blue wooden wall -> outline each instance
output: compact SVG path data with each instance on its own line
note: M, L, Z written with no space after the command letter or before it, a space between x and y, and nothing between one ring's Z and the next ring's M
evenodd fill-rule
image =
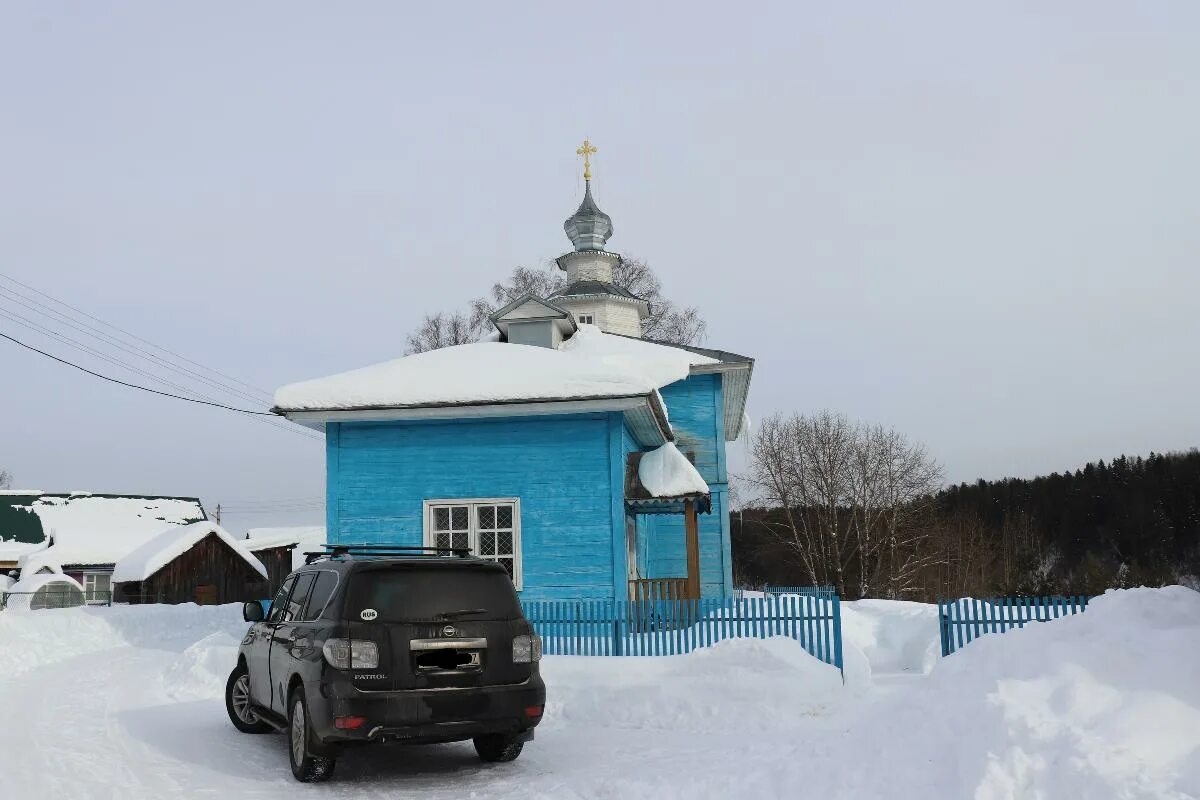
M422 545L424 500L520 497L524 599L625 599L627 575L623 486L625 454L639 448L617 412L557 416L415 422L347 422L327 424L327 524L330 542ZM696 466L712 491L712 512L699 517L702 592L705 597L730 597L732 590L722 388L720 375L695 375L661 390L681 451L694 453ZM641 577L686 577L686 549L683 515L639 515L637 560Z
M728 510L728 485L721 376L716 374L693 375L661 390L676 437L676 445L682 452L694 454L695 465L710 487L712 494L712 513L699 516L702 594L706 597L730 597L733 589ZM639 569L644 577L686 577L686 548L684 522L682 515L639 515L638 520L639 545L638 552Z
M620 413L565 416L419 422L341 422L327 425L327 521L331 542L421 545L423 538L423 501L430 499L520 497L523 562L523 600L626 597L623 478L627 434Z

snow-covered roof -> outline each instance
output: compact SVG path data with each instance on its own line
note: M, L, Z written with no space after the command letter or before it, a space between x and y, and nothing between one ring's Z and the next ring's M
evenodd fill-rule
M238 540L218 524L210 521L202 521L165 530L121 558L116 563L112 577L113 583L136 582L147 579L173 560L210 535L216 535L264 578L268 577L265 567L250 551L245 545L245 540Z
M275 406L282 411L369 409L530 401L586 399L643 396L669 384L685 379L693 366L719 364L717 359L687 350L606 333L591 325L581 325L579 331L557 349L497 342L480 342L438 349L323 378L286 385L275 392Z
M263 527L249 529L243 544L252 552L278 547L295 546L292 555L293 569L303 566L305 561L304 551L318 551L326 540L326 530L324 526L301 526L299 527Z
M708 485L692 463L672 442L667 442L659 447L643 454L638 465L638 477L641 484L652 497L661 498L710 493Z
M42 542L34 544L29 542L17 543L11 541L0 543L0 559L7 550L15 551L22 571L35 572L44 566L110 564L165 529L206 519L198 498L105 495L84 493L54 494L24 492L3 498L9 508L31 512L40 528ZM0 529L0 538L6 538L6 531Z

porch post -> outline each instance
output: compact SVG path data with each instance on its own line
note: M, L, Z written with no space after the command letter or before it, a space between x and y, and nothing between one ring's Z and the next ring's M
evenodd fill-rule
M699 543L698 536L698 521L695 500L691 499L685 501L686 554L687 560L687 586L688 600L699 600L701 595Z

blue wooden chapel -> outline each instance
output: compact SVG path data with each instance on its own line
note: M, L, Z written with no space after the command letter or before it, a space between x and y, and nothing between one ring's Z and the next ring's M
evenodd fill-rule
M620 256L604 248L613 230L611 218L596 206L586 171L584 200L564 226L574 248L556 260L567 284L550 298L522 297L494 313L495 339L436 350L353 371L282 387L276 394L276 412L326 434L328 542L334 543L465 547L508 568L522 600L609 599L663 599L731 596L732 585L726 444L740 436L754 360L724 351L662 343L640 337L650 306L612 282Z

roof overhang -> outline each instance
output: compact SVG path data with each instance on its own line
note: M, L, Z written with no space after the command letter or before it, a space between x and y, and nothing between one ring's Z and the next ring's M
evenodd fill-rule
M724 426L726 441L733 441L741 436L750 383L754 364L753 360L746 360L692 366L689 374L722 374L722 382Z
M652 392L646 395L525 401L478 404L446 404L400 407L301 410L273 409L277 413L298 424L320 431L330 422L367 422L420 421L560 415L603 412L621 412L639 446L650 447L657 446L674 439L658 392Z

